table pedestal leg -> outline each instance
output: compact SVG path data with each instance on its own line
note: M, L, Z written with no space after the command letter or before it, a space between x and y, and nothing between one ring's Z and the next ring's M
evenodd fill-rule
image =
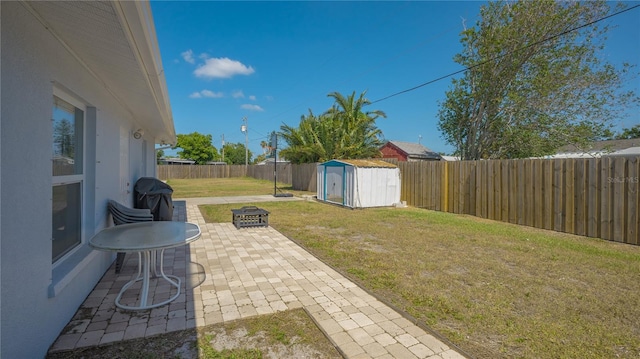
M116 306L125 310L142 310L154 308L162 306L176 299L180 294L181 279L179 277L165 274L163 269L164 249L160 251L160 273L162 278L176 288L176 293L171 297L168 300L158 303L147 304L149 292L149 282L152 269L157 277L156 258L156 251L144 251L142 254L142 258L139 257L138 273L136 278L125 284L122 288L115 301ZM138 306L129 306L121 304L120 301L123 294L128 288L142 279L142 287ZM152 256L154 257L152 261Z

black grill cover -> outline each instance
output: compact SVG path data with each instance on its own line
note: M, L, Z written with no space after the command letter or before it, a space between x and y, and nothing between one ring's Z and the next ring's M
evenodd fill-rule
M150 177L141 177L134 186L135 208L150 209L155 221L171 221L173 218L173 208L172 197L173 189L167 184L156 178Z

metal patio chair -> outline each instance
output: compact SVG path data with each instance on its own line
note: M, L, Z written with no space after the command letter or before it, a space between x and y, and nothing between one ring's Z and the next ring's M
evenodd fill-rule
M125 206L113 200L108 200L108 209L112 216L115 225L117 225L141 222L153 221L153 216L149 209L136 209ZM118 252L117 255L115 268L115 272L119 273L124 262L126 253L122 252Z

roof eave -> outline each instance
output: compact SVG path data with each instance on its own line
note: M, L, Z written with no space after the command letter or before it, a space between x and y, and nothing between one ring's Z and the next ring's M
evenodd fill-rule
M176 144L176 135L164 72L163 68L151 9L148 1L118 1L114 3L114 8L121 22L123 30L141 68L149 89L153 97L160 116L161 125L152 129L156 144Z

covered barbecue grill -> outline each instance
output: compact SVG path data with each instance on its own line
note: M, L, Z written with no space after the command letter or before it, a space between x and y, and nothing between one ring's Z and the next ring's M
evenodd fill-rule
M156 178L150 177L141 177L136 183L134 187L134 192L135 208L150 209L154 221L171 221L173 218L173 208L172 197L173 189L167 184Z

